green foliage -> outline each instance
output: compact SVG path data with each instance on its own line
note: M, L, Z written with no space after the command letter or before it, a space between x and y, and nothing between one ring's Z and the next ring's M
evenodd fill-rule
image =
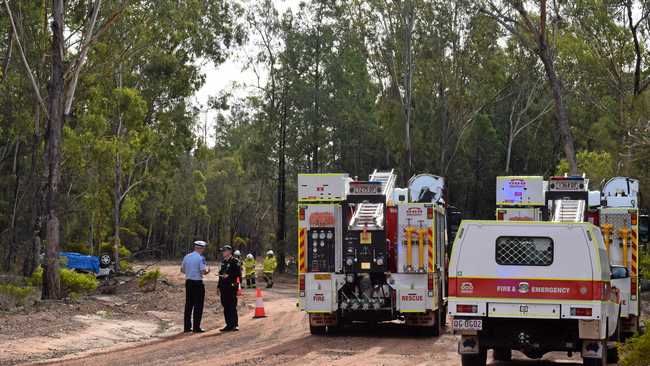
M495 175L550 175L568 170L554 113L552 94L539 56L482 9L487 1L412 1L416 24L409 43L405 37L405 2L306 0L282 14L275 1L160 1L128 2L123 10L114 1L102 5L97 24L104 24L112 14L120 14L91 46L80 77L72 109L63 131L61 206L65 213L61 229L63 249L85 253L93 242L93 254L112 253L112 241L119 223L120 258L145 250L167 257L180 257L197 237L211 241L209 257L225 241L260 252L266 246L295 253L297 173L344 172L362 179L374 169L397 169L399 186L406 186L411 172L444 175L448 188L447 202L461 209L467 218L493 218ZM557 3L553 18L562 20L547 28L549 44L563 89L581 172L586 173L594 188L603 178L617 174L640 178L643 197L650 197L650 126L650 88L635 92L633 74L636 63L634 44L625 16L625 2L586 1ZM11 258L9 247L31 242L32 233L46 230L33 227L43 188L32 179L45 173L43 138L34 143L35 132L43 133L45 114L34 107L34 96L20 57L11 57L0 78L0 213L0 228L8 229L0 247L1 266L18 271L25 258ZM208 60L218 65L230 57L230 47L246 40L248 53L235 61L252 70L267 70L254 89L236 84L218 92L206 106L196 106L194 96L205 84L207 74L223 71L201 66ZM27 60L33 66L50 59L50 30L42 24L46 17L41 1L9 1L19 18ZM73 0L66 7L66 30L86 29L87 3ZM413 167L406 164L406 110L411 110L410 130ZM650 43L650 23L642 21L637 28L642 46ZM67 42L65 61L74 64L80 42ZM43 93L47 93L48 69L34 71ZM648 54L642 48L640 80L648 76ZM28 245L12 250L20 256L36 255ZM0 55L8 55L9 47L10 43L0 36ZM538 8L527 1L530 16L536 20ZM412 58L410 83L406 82L409 54ZM0 16L0 29L9 29L7 18ZM642 9L642 1L633 0L633 8ZM277 236L286 228L286 238Z
M160 269L156 267L153 269L146 272L138 279L138 283L139 287L147 291L152 291L156 289L157 282L162 276Z
M233 241L233 248L237 249L241 248L247 244L247 240L246 239L239 236L236 236Z
M73 293L83 294L92 292L98 287L99 283L95 276L91 274L79 273L75 271L68 269L62 268L64 269L60 269L61 283L62 288L64 292L68 294Z
M107 242L105 242L100 244L100 253L108 253L112 255L113 253L113 243ZM132 255L131 251L121 244L118 250L120 258L127 258L131 256Z
M637 335L629 339L623 344L619 346L619 366L647 366L648 362L648 354L650 354L650 333L646 333L642 335Z
M639 261L639 269L641 274L643 278L650 281L650 254L646 253L642 253L640 256Z
M579 170L584 173L591 180L591 189L598 189L601 181L606 178L614 176L614 162L610 153L603 151L590 151L584 150L577 153L578 165ZM568 164L566 159L562 159L559 163L554 174L563 175L568 171Z
M30 277L26 278L26 281L29 286L37 287L41 287L42 286L43 276L43 267L39 266L34 270L34 271Z
M133 271L133 268L132 263L124 259L121 259L120 262L120 270L126 272Z
M20 306L29 306L38 299L38 290L33 287L22 287L11 284L0 284L0 310L11 310Z

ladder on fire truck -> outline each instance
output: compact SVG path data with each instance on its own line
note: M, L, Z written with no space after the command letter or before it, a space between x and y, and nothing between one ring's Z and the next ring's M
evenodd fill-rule
M584 221L584 217L585 207L586 202L583 200L556 200L554 203L554 208L553 221L558 222L580 222Z
M351 219L350 228L362 230L364 229L377 230L383 229L384 203L365 203L361 203ZM376 169L371 175L369 181L372 182L381 182L382 186L382 194L388 198L392 194L397 176L394 174L394 170L389 171L380 171Z

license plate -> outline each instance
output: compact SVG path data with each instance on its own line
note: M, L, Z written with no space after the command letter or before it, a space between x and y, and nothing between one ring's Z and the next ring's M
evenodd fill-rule
M453 324L452 326L454 330L482 330L482 319L453 319Z

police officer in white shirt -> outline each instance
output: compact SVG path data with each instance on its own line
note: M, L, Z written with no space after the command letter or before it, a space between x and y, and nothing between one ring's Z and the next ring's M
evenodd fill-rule
M205 294L205 288L202 279L204 274L208 274L210 270L206 263L205 257L203 256L207 243L203 241L194 241L194 251L186 255L183 259L181 267L181 272L185 274L186 280L185 286L186 288L186 298L184 316L184 332L190 332L201 333L205 331L200 326L203 310Z

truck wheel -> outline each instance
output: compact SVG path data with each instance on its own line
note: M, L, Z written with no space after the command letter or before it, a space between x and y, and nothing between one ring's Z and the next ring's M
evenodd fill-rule
M608 345L607 354L607 363L610 364L614 364L618 362L618 349L615 344L610 348Z
M434 318L434 324L431 328L431 334L434 338L440 336L442 328L442 314L441 309L435 311L433 316Z
M494 360L499 361L511 361L512 357L512 350L509 348L504 348L498 347L500 348L494 348L493 356Z
M584 358L583 361L583 366L607 366L607 360L604 358Z
M440 318L441 320L441 327L445 327L447 322L448 305L446 303L442 308L442 313Z
M310 325L310 333L313 335L325 335L326 333L326 327L324 326L314 326Z
M342 325L339 323L340 324L327 326L327 331L326 331L328 335L333 335L340 334L342 331Z
M477 354L461 354L461 362L462 366L486 366L487 362L487 349L483 349Z

